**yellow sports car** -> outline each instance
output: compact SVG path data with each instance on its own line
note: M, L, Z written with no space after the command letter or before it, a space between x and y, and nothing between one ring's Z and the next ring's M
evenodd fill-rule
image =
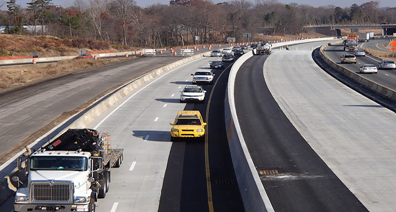
M169 124L173 126L171 130L171 138L172 142L175 138L203 138L205 134L205 129L206 123L204 122L202 117L199 111L179 111L174 122Z

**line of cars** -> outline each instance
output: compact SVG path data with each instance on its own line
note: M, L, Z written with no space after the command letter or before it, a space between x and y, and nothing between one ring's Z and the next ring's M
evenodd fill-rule
M244 46L239 47L226 48L221 51L219 50L213 50L211 53L211 57L222 57L222 61L212 61L210 64L210 69L201 69L197 70L194 74L191 74L193 78L191 83L196 85L188 85L184 87L181 91L180 98L180 102L193 101L203 102L205 98L206 91L200 86L197 84L212 84L214 79L215 74L211 71L214 69L223 68L225 60L230 62L234 61L234 55L242 55ZM206 125L200 112L196 110L189 110L185 111L179 111L175 118L174 122L170 123L171 127L170 133L171 137L171 141L175 141L181 138L187 138L204 139L205 135L205 129Z
M372 73L377 74L379 69L391 69L395 70L396 69L396 65L394 61L386 60L382 60L379 64L378 62L378 67L374 64L364 64L359 68L359 72L362 73ZM357 62L357 57L360 56L365 56L365 51L363 50L356 50L354 54L345 54L340 57L340 62L343 63L352 63L356 64Z
M222 57L222 61L225 62L230 62L234 61L236 56L242 56L244 53L243 49L247 49L249 48L245 45L241 45L243 46L235 46L232 48L225 48L221 50L213 50L211 53L211 57Z
M200 140L205 138L205 128L207 124L204 121L200 111L196 110L187 110L183 111L179 111L175 118L174 122L170 123L171 127L170 133L171 141L178 141L178 139L200 139ZM206 91L200 86L197 84L212 84L215 76L211 69L214 69L223 67L223 61L212 61L210 64L210 69L200 69L195 72L192 76L192 85L187 85L181 90L180 99L181 103L189 101L194 101L203 102L205 98ZM217 57L222 56L222 52L219 50L214 50L211 54L212 57Z

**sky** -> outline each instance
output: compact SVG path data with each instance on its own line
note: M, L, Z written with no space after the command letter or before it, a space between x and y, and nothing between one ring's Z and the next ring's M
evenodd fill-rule
M286 4L292 3L296 3L300 5L307 4L305 5L310 5L315 7L331 5L338 6L343 8L348 7L355 3L359 5L363 4L372 0L356 0L352 1L348 0L330 0L332 1L326 0L278 0L278 2ZM156 3L165 4L169 4L169 0L135 0L137 5L143 8L153 4L158 4ZM63 7L67 7L73 5L74 0L52 0L53 5L59 5ZM396 7L396 0L379 0L380 4L380 7ZM26 8L27 6L26 2L30 2L33 0L16 0L17 4L21 5L21 7ZM4 6L0 9L7 10L5 2L9 0L0 0L0 1ZM212 0L214 4L217 3L227 1L231 0ZM256 0L247 0L253 2L251 3L256 3ZM87 1L89 0L84 0Z

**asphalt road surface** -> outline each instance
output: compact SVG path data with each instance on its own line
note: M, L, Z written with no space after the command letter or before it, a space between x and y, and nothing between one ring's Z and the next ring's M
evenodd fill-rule
M359 42L359 47L364 48L366 48L381 51L386 51L390 52L391 50L388 48L386 48L388 45L391 38L390 37L388 38L380 38L372 39L368 42Z
M370 80L394 90L396 90L396 74L395 70L383 69L379 69L377 74L365 74L359 72L359 68L364 64L373 64L378 67L379 60L367 54L364 58L361 56L357 57L357 64L349 63L341 64L340 59L341 56L347 53L352 54L355 52L344 52L342 43L341 44L333 45L328 47L325 52L334 62ZM380 40L375 40L376 42ZM375 43L373 41L370 43Z
M120 168L112 169L110 189L105 199L100 199L97 204L97 212L136 211L208 211L211 206L216 211L244 211L243 204L240 196L233 169L224 127L224 100L225 90L229 69L218 69L214 71L216 83L212 85L203 85L207 95L204 103L179 103L180 90L186 85L191 85L191 74L200 68L208 68L210 61L222 59L205 57L189 63L164 74L141 88L131 93L91 123L88 127L107 132L111 135L113 148L124 148L124 160ZM174 121L177 111L184 110L199 110L208 124L207 131L208 136L205 142L196 140L187 139L176 142L170 142L170 123ZM7 202L0 207L0 211L12 211L13 198L9 198ZM227 67L232 63L226 63ZM207 193L210 188L211 194Z
M86 107L100 96L133 79L148 71L183 58L179 57L169 57L141 57L114 64L102 66L71 73L63 77L54 79L5 94L0 96L0 139L2 147L0 150L0 156L15 147L20 143L36 133L35 138L54 127L83 108Z
M116 211L208 211L210 206L207 182L206 167L210 173L212 195L210 199L216 211L244 211L233 170L224 128L223 108L226 82L229 69L225 70L221 69L215 70L217 83L212 85L202 85L207 92L205 103L179 103L180 90L186 85L191 85L191 75L197 68L207 68L210 60L217 60L221 58L204 58L179 68L167 74L127 97L128 101L122 103L116 111L110 110L105 113L90 126L102 131L110 132L113 141L112 145L118 148L125 148L124 161L121 169L113 169L111 188L106 198L99 200L97 210L101 212ZM169 123L173 122L176 115L179 110L199 110L208 124L206 142L198 140L187 139L176 142L170 142Z
M396 133L393 129L396 123L396 117L394 113L361 95L331 77L314 63L311 57L312 52L304 45L300 45L297 51L276 51L269 57L256 56L246 62L238 74L236 84L236 106L244 137L254 161L268 195L276 211L393 211L395 207L396 182L393 176L396 170L394 152L396 148L394 141Z

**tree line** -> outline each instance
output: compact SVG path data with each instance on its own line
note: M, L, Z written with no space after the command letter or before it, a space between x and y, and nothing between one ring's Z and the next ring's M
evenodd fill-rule
M8 0L7 5L7 10L0 12L1 25L5 26L4 33L19 34L49 35L53 36L105 41L125 46L151 47L155 48L167 46L188 45L196 43L225 43L227 37L234 37L238 40L242 40L243 33L250 33L254 36L259 33L284 35L282 34L297 34L302 32L303 26L312 25L357 24L396 23L396 8L379 9L379 1L370 1L360 5L356 4L343 8L332 5L321 7L315 7L307 5L300 5L296 3L286 4L280 3L276 0L256 0L256 4L246 0L236 0L215 4L209 0L171 0L169 5L156 4L143 8L137 6L135 0L74 0L73 6L65 8L51 4L53 0L33 0L27 4L25 8L17 4L16 0ZM28 32L23 29L24 25L46 26L32 32Z

